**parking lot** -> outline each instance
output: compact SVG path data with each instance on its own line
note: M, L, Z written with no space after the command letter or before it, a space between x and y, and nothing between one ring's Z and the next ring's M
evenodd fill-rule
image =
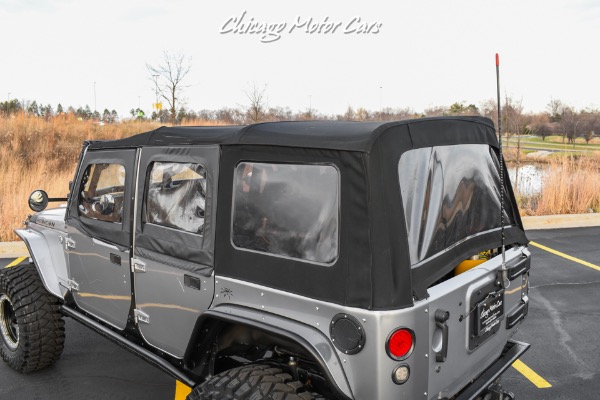
M531 349L523 356L517 370L511 367L504 376L504 387L515 394L518 399L596 399L600 390L600 382L596 378L600 365L597 334L600 323L600 227L529 231L530 249L534 257L530 282L531 286L529 316L515 338L532 344ZM0 362L0 399L170 399L184 399L189 390L163 373L126 351L91 332L74 321L66 319L67 341L61 360L51 368L28 376L20 375ZM16 259L0 260L0 267L10 264Z
M532 344L531 348L521 360L552 387L538 388L534 383L512 368L504 375L505 386L515 393L518 399L596 399L600 390L600 381L596 380L600 365L598 354L598 330L600 323L600 227L588 228L530 231L527 236L532 242L530 248L534 258L530 281L531 286L529 316L515 338ZM575 258L580 261L569 259L564 256ZM537 377L531 376L535 382Z

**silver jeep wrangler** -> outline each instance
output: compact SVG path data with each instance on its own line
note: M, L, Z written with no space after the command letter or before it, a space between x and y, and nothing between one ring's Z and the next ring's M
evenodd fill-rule
M528 312L528 280L531 258L511 186L502 179L498 142L492 121L478 117L443 117L392 122L279 122L230 127L164 127L121 140L85 142L67 199L51 199L41 190L34 191L28 203L38 213L28 217L25 228L16 231L28 247L33 264L3 269L0 274L0 351L3 359L18 372L31 372L50 366L60 357L64 341L64 316L70 317L129 350L194 389L187 399L506 399L514 397L499 386L499 377L530 345L510 340ZM51 200L67 204L43 211Z

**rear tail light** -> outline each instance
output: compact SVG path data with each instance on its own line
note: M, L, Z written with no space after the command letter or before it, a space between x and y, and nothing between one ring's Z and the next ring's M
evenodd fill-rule
M414 332L407 328L401 328L392 332L388 338L386 344L386 350L389 357L395 360L403 360L409 357L414 348L415 341Z

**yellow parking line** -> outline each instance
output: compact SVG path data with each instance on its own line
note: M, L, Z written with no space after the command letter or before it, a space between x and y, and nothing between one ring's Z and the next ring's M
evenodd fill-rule
M581 264L590 268L600 271L600 266L595 265L586 261L576 258L555 250L535 242L531 241L530 244L543 250L547 251L551 253L567 259L574 262Z
M5 268L10 268L15 266L19 264L27 258L28 257L19 257L6 266Z
M535 372L520 360L516 360L512 365L515 369L523 375L530 381L538 388L542 389L544 388L548 388L552 387L552 385Z
M176 382L175 399L176 400L185 400L187 396L191 393L192 389L186 385L177 380Z

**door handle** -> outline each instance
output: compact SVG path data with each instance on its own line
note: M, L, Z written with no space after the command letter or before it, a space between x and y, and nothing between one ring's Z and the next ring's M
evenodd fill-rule
M436 361L441 363L446 361L447 357L448 347L448 326L445 322L449 319L450 313L448 311L437 309L434 316L436 325L442 332L442 346L440 350L436 355Z

